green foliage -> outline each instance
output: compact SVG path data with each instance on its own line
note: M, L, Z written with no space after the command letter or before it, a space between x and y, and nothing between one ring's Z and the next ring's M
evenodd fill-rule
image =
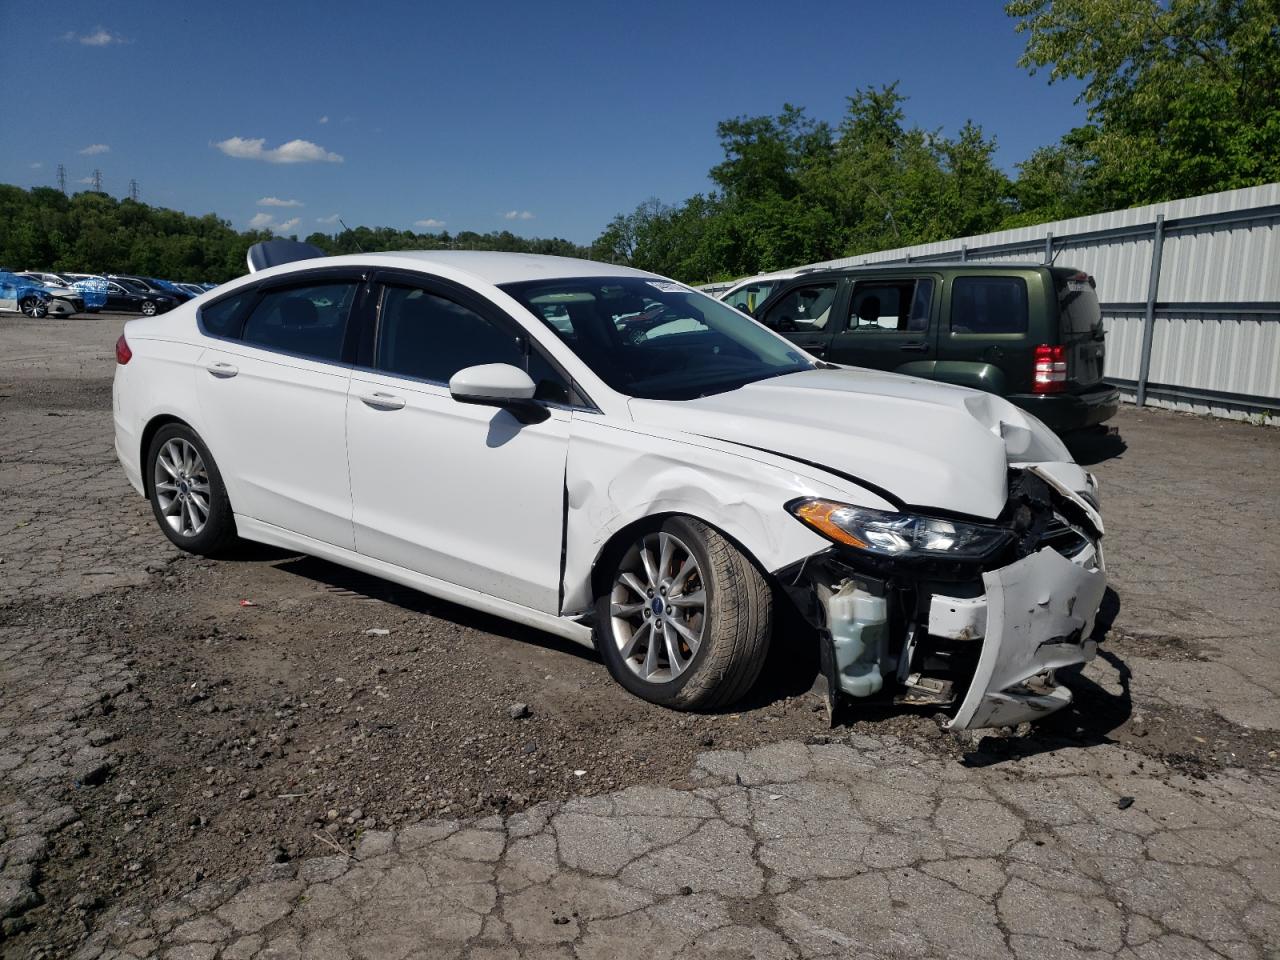
M53 188L23 189L0 183L0 264L13 268L95 273L117 272L181 280L221 282L244 274L248 246L273 237L268 231L236 232L228 222L211 215L199 217L88 191L68 197ZM524 239L506 231L482 234L473 232L420 234L390 228L359 228L334 235L315 233L306 239L330 254L393 249L484 249L587 257L590 250L562 239Z
M1048 67L1051 80L1074 78L1085 82L1081 99L1089 105L1090 127L1073 132L1076 161L1084 160L1083 186L1099 208L1121 207L1280 180L1280 4L1275 0L1011 0L1005 9L1029 39L1021 63L1034 71Z
M1050 70L1050 79L1082 79L1090 122L1035 152L1009 177L993 164L995 143L970 121L953 138L909 124L897 84L855 91L837 128L809 118L802 108L787 104L777 116L740 117L718 124L724 160L709 171L718 191L671 207L653 200L611 222L594 246L596 256L701 283L883 249L930 242L1186 196L1280 180L1280 0L1010 0L1005 9L1028 39L1023 66Z

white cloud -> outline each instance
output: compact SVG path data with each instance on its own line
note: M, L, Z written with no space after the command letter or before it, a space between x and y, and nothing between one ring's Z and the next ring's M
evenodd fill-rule
M324 115L319 118L318 123L322 125L329 123L329 119L330 119L328 115Z
M331 215L317 218L317 222L319 223L332 225L338 222L340 215L336 213Z
M96 47L103 47L115 44L124 44L129 42L126 38L110 31L104 27L99 26L90 32L79 34L73 31L69 31L62 36L62 40L70 42L77 42L82 45Z
M295 199L283 199L271 196L260 198L257 202L257 206L267 207L290 208L296 208L305 206L302 202Z
M248 225L250 229L263 229L275 227L275 219L273 214L264 211L256 214L249 220Z
M423 228L441 228L445 226L445 221L434 218L426 218L415 221L413 226Z
M36 170L40 170L43 166L43 162L33 162L29 165L31 169Z
M94 182L94 178L91 176L86 176L88 177L79 178L76 182L80 184L88 185L92 185Z
M301 217L293 217L271 228L278 233L284 233L292 230L296 228L300 222Z
M109 153L111 149L109 145L98 143L87 146L79 151L79 155L91 156Z
M212 145L223 153L234 158L260 160L271 163L284 164L318 162L343 163L343 157L307 140L297 139L286 142L275 148L265 148L265 138L250 138L232 137Z
M504 218L508 220L531 220L535 218L534 214L528 210L510 210L503 214Z

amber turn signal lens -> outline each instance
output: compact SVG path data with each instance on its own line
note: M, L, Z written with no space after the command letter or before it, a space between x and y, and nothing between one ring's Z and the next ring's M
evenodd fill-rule
M831 516L846 505L820 500L809 500L795 507L794 515L829 538L837 542L864 549L868 546L865 542L834 523Z

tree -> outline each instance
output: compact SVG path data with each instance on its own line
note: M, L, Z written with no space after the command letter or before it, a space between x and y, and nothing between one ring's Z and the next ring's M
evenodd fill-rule
M1087 179L1096 207L1125 206L1280 180L1280 4L1275 0L1010 0L1005 9L1029 39L1021 63L1034 71L1048 67L1051 81L1074 78L1085 82L1081 99L1088 104L1092 130L1074 132L1076 143L1088 143ZM1037 173L1053 158L1041 157Z

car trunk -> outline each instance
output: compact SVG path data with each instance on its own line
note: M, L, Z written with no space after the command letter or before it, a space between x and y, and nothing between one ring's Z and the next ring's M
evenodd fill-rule
M1102 380L1105 356L1105 344L1102 318L1093 278L1084 273L1073 271L1053 271L1059 312L1059 333L1067 358L1067 389L1071 392L1079 392L1093 387Z

